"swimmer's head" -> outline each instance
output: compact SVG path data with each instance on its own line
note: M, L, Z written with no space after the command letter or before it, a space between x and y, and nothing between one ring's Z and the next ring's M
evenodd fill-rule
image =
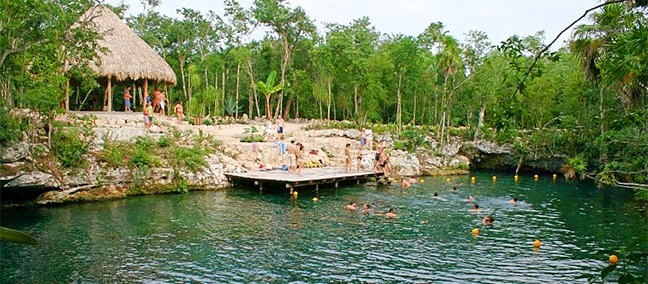
M438 193L435 192L434 195L434 197L438 197Z
M475 203L474 205L473 203L473 209L479 209L479 205Z

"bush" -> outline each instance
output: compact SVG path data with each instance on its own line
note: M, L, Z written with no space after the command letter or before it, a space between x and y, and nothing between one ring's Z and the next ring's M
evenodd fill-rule
M248 135L244 135L240 140L240 142L250 143L255 142L263 142L264 140L264 136L261 134L246 134Z
M88 143L82 139L78 129L72 128L59 128L54 131L52 135L52 151L57 160L65 167L84 167L86 164L86 160L84 156L88 151Z
M127 160L132 154L132 146L124 143L118 143L104 142L104 148L100 154L100 160L107 163L110 166L114 167L118 167L125 166Z
M197 147L191 147L193 148L185 147L179 147L172 150L172 153L176 162L178 165L187 167L189 169L195 172L197 170L202 167L206 167L207 163L204 157L210 153L203 148Z
M129 162L129 166L144 170L156 165L159 164L156 157L151 154L147 150L142 148L136 147Z
M147 136L137 136L136 139L135 145L139 148L146 149L150 149L155 143L153 139Z
M173 140L167 136L163 136L159 138L158 143L157 143L159 147L164 148L168 147L173 144Z
M0 145L6 145L10 142L18 140L20 137L20 124L14 119L10 117L7 109L3 107L0 107L0 125L3 125L0 128Z

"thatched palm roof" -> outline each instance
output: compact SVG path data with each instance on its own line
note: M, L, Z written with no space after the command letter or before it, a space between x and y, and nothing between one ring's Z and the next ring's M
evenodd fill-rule
M90 68L101 76L109 76L119 81L130 80L146 79L171 83L175 84L176 80L176 76L174 72L167 62L162 58L111 10L103 5L99 5L91 8L82 15L80 19L90 19L91 23L90 27L95 29L103 38L98 40L97 43L104 51L99 51L96 59L95 64L90 64Z

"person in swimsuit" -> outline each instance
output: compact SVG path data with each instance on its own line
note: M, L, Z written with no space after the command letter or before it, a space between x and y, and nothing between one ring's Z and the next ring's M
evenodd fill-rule
M357 157L356 156L357 161L357 172L361 172L360 171L362 165L362 161L363 157L362 151L359 147Z
M126 87L125 91L124 92L124 111L127 112L131 112L131 100L132 96L130 94L130 87Z
M344 150L345 158L345 169L347 173L351 172L352 162L352 160L350 152L350 146L352 146L348 143L347 143Z
M175 114L176 112L177 118L177 122L180 123L184 118L183 109L183 105L182 101L180 101L175 105L174 110Z

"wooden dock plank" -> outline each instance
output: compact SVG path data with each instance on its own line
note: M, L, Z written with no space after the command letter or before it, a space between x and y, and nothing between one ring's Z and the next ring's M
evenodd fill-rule
M370 170L366 170L358 172L354 172L347 173L344 168L334 167L326 167L324 168L317 168L303 169L302 176L299 176L295 173L280 170L258 171L251 171L243 173L224 173L231 180L243 180L252 182L256 185L263 183L285 183L287 188L294 187L312 185L337 183L339 181L365 179L371 177L379 177L383 175L383 172L377 172Z

